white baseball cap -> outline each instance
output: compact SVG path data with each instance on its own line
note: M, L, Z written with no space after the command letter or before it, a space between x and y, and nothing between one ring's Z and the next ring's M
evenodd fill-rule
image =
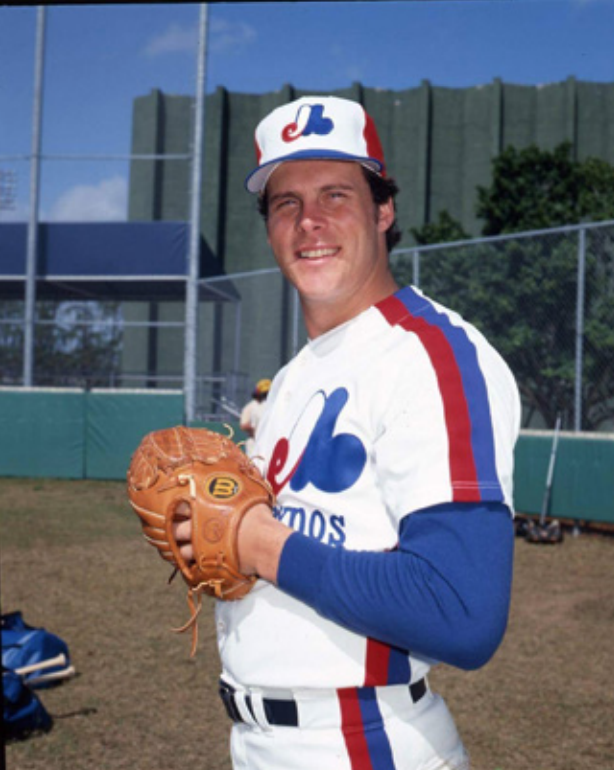
M373 121L360 104L350 100L329 96L307 96L276 108L259 123L255 132L257 167L246 179L245 186L251 193L258 193L264 189L271 174L280 163L295 160L338 160L358 162L385 177L385 166L382 147Z

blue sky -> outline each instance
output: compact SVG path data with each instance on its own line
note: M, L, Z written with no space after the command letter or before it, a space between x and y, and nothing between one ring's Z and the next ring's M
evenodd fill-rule
M222 2L209 4L207 91L223 86L232 92L267 93L289 83L301 89L336 90L357 81L367 86L398 91L416 86L425 78L435 86L468 87L487 83L496 77L518 84L548 84L574 76L580 80L614 82L614 0L378 0L371 2ZM47 5L43 155L102 155L130 153L132 100L156 87L170 93L193 94L199 4L161 3L132 5ZM17 173L17 197L14 210L0 212L0 221L27 218L29 162L5 158L26 155L30 152L36 18L36 7L0 6L0 157L0 168ZM128 162L106 160L45 160L42 164L40 216L45 221L122 220L126 215Z

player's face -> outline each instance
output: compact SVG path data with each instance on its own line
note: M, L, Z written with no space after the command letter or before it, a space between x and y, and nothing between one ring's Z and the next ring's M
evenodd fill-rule
M281 270L299 292L309 329L309 319L320 318L316 331L320 333L350 319L397 289L389 269L385 232L395 219L392 201L379 206L373 202L370 189L359 164L353 162L325 161L295 161L282 164L272 175L268 183L269 211L267 226L269 242Z

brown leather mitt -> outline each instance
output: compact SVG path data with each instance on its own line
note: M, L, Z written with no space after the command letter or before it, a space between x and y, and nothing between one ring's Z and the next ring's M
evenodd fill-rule
M133 456L127 475L129 501L140 519L146 540L157 548L161 556L179 570L188 586L188 602L192 611L192 618L180 631L194 628L203 593L224 600L241 599L251 590L257 577L243 575L240 570L237 550L237 532L243 517L255 504L275 505L273 492L256 467L237 445L229 438L208 430L179 426L153 432L145 436ZM192 544L195 561L186 563L173 534L173 525L186 517L186 505L192 520ZM198 609L195 609L194 598L198 598ZM192 654L197 642L194 638Z

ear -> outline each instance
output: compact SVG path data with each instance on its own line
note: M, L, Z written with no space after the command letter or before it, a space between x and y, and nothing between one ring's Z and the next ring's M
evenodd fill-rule
M386 232L393 223L395 219L395 213L394 202L392 198L389 198L386 202L378 205L378 229L382 232Z

